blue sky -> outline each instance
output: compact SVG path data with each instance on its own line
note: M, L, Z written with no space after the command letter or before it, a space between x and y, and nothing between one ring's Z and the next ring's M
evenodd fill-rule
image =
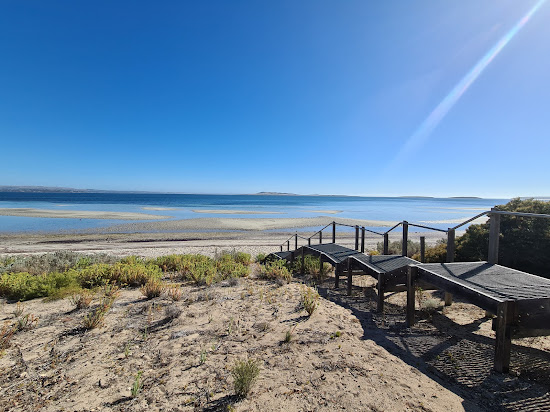
M333 194L512 197L550 195L550 1L518 0L240 1L31 1L5 0L0 7L0 136L1 142L0 185L37 185L124 190L145 190L196 193L252 193L260 191ZM475 66L503 39L509 40L451 104L435 123L425 126L432 113ZM521 26L516 25L531 11Z

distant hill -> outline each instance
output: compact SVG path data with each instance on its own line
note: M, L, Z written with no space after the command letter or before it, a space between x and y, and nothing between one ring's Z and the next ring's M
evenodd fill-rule
M259 193L255 193L255 195L262 195L279 196L299 196L301 195L291 193L273 192L257 192Z
M129 191L115 191L109 190L87 189L81 189L61 187L33 186L0 186L0 192L25 193L150 193L152 192Z

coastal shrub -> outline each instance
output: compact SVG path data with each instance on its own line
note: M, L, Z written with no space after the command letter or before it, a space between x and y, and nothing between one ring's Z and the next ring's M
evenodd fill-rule
M260 267L260 278L275 281L281 283L287 283L291 281L292 277L291 273L287 267L285 261L281 260L277 261L269 262Z
M420 252L420 243L411 240L407 240L407 256L410 257ZM391 255L400 255L402 252L402 241L394 241L389 243L388 248L388 253ZM383 252L383 242L377 242L377 250L381 255Z
M433 247L427 247L425 251L425 263L445 263L447 258L447 244L445 239L439 239ZM421 257L420 255L420 251L411 257L419 262Z
M179 301L182 299L182 293L183 295L182 289L180 285L174 284L170 284L172 285L167 286L165 290L166 295L174 302Z
M162 295L166 288L162 281L153 279L150 280L144 285L140 288L140 290L144 296L148 299L152 299L158 297Z
M157 266L152 264L136 263L128 263L118 262L112 265L102 264L95 264L79 271L79 279L82 287L91 288L103 285L107 283L112 283L123 286L142 286L150 280L162 278L162 270Z
M104 296L98 306L88 313L84 317L82 321L82 325L84 329L89 330L94 329L103 325L104 323L104 318L112 306L114 302L115 298Z
M322 270L320 270L320 265L319 258L311 255L304 255L304 273L312 276L316 278L322 278L326 276L332 269L332 267L329 263L325 262L323 264ZM294 260L292 268L294 272L301 272L302 267L300 256Z
M247 396L256 380L259 375L260 369L257 361L249 359L247 360L237 361L231 371L234 381L234 388L236 395L243 398Z
M527 272L550 278L550 222L549 218L536 218L501 215L500 219L499 264ZM456 238L456 261L471 261L486 260L488 255L488 245L490 220L483 224L470 225L463 236ZM542 214L550 214L550 202L540 200L515 198L506 204L494 207L496 210L505 211Z
M300 305L308 314L308 316L311 316L317 308L319 300L319 295L317 291L309 287L302 287L300 294L301 294L300 299Z
M40 255L7 257L0 261L0 273L15 272L26 272L34 275L38 275L56 272L60 273L65 272L71 269L80 269L96 263L114 263L117 258L104 254L94 254L90 255L68 251L59 251L52 253L48 253Z
M257 263L262 264L266 258L266 254L264 253L261 253L257 254L254 261Z
M77 310L83 309L89 307L93 299L93 293L88 290L84 289L78 293L74 293L70 298L70 302L75 306Z
M36 275L25 272L15 273L7 273L0 276L0 296L13 300L26 300L53 295L54 293L59 294L60 290L68 289L73 290L78 287L78 283L77 279L78 273L72 270L64 273L52 273Z

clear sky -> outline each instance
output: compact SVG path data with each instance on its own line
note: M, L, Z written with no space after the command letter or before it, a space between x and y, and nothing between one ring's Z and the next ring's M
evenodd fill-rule
M124 190L143 190L198 193L252 193L260 191L333 194L509 197L550 195L550 0L401 0L221 1L3 0L0 9L0 185L35 185Z

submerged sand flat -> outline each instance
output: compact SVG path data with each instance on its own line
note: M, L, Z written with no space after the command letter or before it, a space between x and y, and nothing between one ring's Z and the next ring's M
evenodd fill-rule
M200 230L255 230L253 231L287 229L309 227L322 227L331 223L335 219L332 217L324 216L309 218L202 218L153 222L144 222L118 225L102 230L106 232L140 232L163 231ZM355 226L355 225L373 227L390 227L398 223L391 221L382 221L338 218L338 222L343 224Z
M244 214L242 215L251 214L257 215L262 214L284 214L283 212L265 211L255 211L235 210L213 209L194 209L191 211L195 213L212 214Z
M335 214L342 213L342 211L340 210L309 210L305 212L311 213L315 213L330 214Z
M178 208L170 207L142 207L142 210L162 211L178 210Z
M86 211L64 210L34 209L35 208L0 208L0 216L7 216L33 217L46 218L61 218L84 219L104 219L127 220L147 220L166 219L171 216L155 215L143 213L122 212L100 211Z

